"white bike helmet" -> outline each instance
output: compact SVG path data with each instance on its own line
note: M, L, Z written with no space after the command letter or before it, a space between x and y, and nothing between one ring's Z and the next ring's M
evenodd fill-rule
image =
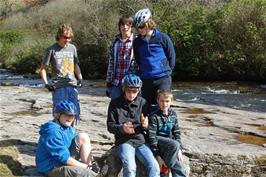
M137 12L134 16L134 20L133 24L135 28L139 28L137 27L141 26L149 20L152 16L150 9L146 8L144 9L142 9Z

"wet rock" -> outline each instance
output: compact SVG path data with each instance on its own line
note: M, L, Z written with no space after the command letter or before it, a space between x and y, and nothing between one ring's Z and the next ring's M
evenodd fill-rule
M39 102L38 101L34 101L33 103L32 101L31 108L33 110L39 110L43 109L43 108Z
M1 82L0 85L3 86L18 86L20 84L9 82Z

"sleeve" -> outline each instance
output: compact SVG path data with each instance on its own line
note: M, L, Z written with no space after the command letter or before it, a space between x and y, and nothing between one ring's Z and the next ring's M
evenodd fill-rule
M169 62L169 65L172 70L173 70L175 66L176 56L173 43L172 42L170 38L167 34L163 33L162 32L163 43L162 45L166 56Z
M68 149L68 147L66 147L63 137L59 132L54 132L53 134L47 137L46 142L46 148L47 150L53 158L57 160L63 164L67 164L67 161L70 157L70 153Z
M107 71L106 77L106 81L107 83L111 83L113 79L114 71L114 57L113 59L114 53L114 48L113 50L114 44L112 43L113 44L109 46L109 57L108 57L109 59Z
M79 61L76 47L74 45L74 62L75 64L79 64Z
M118 120L118 116L116 112L115 111L115 103L112 101L111 101L108 108L107 123L107 128L110 133L117 134L123 134L122 131L122 124L119 124Z
M148 112L149 105L145 99L143 97L144 103L144 104L142 108L142 113L145 115L143 116L148 116L149 110Z
M47 65L49 65L52 54L52 50L48 49L47 48L44 52L42 63L42 64Z
M181 144L181 135L178 121L177 116L174 112L175 119L175 123L172 129L172 131L173 139L174 139L179 142L180 146Z
M141 113L143 113L144 116L148 116L148 105L147 101L143 98L141 97L142 100ZM143 131L147 131L148 128L143 128L140 121L140 116L142 115L139 115L138 120L139 123L135 125L134 124L135 132L138 133L142 133Z
M157 138L157 126L158 124L157 119L155 115L154 115L149 118L150 123L149 121L148 132L149 130L148 135L148 140L152 151L155 157L159 155L158 141Z

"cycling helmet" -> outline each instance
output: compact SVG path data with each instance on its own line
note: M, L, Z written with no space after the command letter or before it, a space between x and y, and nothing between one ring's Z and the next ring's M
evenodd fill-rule
M55 112L56 114L61 113L63 113L69 115L74 115L72 116L76 115L76 109L75 105L71 102L67 100L64 100L60 102L55 106Z
M139 10L134 16L133 26L136 28L139 28L137 27L141 26L149 20L152 16L151 12L148 8L144 8L146 9Z
M122 86L125 87L131 87L140 88L142 86L142 82L139 76L138 76L134 74L129 74L125 76L124 77L122 80Z

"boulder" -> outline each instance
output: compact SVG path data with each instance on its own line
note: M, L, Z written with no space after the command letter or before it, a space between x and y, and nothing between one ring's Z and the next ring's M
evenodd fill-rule
M103 167L104 170L108 170L101 176L104 177L121 177L123 176L122 171L122 163L119 157L117 151L117 149L114 145L110 150L105 153L100 159L98 159L99 164ZM143 177L147 176L146 170L144 166L144 165L141 164L140 161L136 160L137 167L136 176L137 177ZM184 158L184 164L187 175L187 177L189 176L189 160L185 155Z

